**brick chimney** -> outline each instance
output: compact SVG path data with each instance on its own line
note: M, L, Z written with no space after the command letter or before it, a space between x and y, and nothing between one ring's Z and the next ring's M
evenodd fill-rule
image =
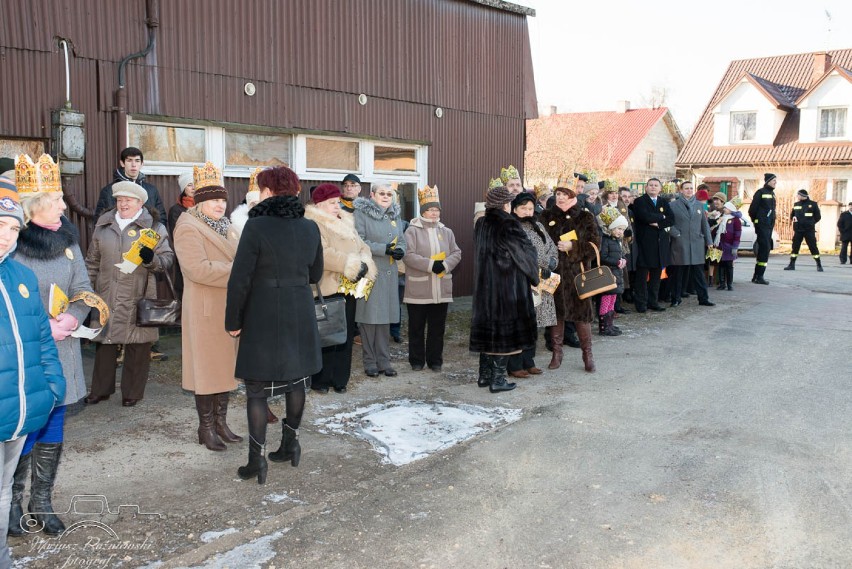
M626 113L630 108L630 102L627 100L620 100L616 102L616 113Z
M831 66L832 64L831 56L825 52L818 52L813 54L813 65L812 84L822 77Z
M556 115L557 113L557 106L553 105L551 105L550 108L550 115Z

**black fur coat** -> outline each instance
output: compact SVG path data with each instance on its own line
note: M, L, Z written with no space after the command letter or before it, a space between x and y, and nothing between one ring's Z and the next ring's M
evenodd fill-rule
M474 230L474 283L470 346L470 351L494 354L506 354L534 346L536 335L536 315L530 288L539 282L537 257L535 251L518 220L502 210L490 207L483 217L477 221Z

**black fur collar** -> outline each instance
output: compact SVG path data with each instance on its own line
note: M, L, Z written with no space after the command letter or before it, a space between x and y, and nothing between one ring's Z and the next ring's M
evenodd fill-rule
M64 215L61 219L62 226L56 231L51 231L30 222L25 229L21 231L18 239L17 252L29 258L41 260L49 260L65 255L65 250L75 244L79 245L79 233L77 229Z
M249 212L249 218L268 216L284 218L303 218L305 211L304 207L296 196L274 196L263 201L254 206Z

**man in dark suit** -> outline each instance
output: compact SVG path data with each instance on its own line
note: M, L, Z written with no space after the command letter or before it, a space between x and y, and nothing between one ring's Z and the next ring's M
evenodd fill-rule
M670 240L668 230L674 223L674 218L667 200L658 197L663 187L658 178L650 178L646 184L645 194L635 199L631 207L634 219L634 237L636 244L636 277L634 295L637 312L644 313L649 308L654 311L661 312L665 310L658 302L661 273L669 261Z

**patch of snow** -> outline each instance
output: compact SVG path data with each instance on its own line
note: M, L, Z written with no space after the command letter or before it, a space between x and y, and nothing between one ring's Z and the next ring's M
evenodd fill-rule
M286 493L284 494L271 494L264 497L264 499L270 502L275 503L289 502L297 504L305 504L305 502L301 500L294 498Z
M199 539L204 543L209 543L226 535L237 533L239 529L231 527L221 531L210 531L202 533Z
M383 456L383 462L399 466L415 461L464 441L474 436L520 419L522 410L498 407L488 408L474 405L437 402L412 401L406 399L382 403L377 403L345 413L341 413L329 418L315 421L316 425L337 433L350 434L369 441L375 450Z
M242 569L260 569L262 565L274 558L276 553L272 546L274 542L281 538L290 528L282 530L242 545L206 560L204 564L190 569L225 569L238 567Z

